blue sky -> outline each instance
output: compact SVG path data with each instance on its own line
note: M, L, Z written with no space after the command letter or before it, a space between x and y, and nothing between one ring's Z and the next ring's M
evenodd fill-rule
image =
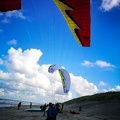
M5 98L23 100L43 103L44 102L57 101L61 101L61 102L77 97L94 94L96 93L110 91L120 91L120 59L119 55L120 41L120 0L91 0L91 47L83 47L78 44L72 34L61 13L53 1L54 0L36 0L36 2L33 0L22 0L22 9L17 11L3 12L0 13L0 98ZM53 74L48 73L48 67L52 64L56 64L60 66L65 68L70 74L71 80L71 88L68 95L63 94L61 82L59 75L57 71Z

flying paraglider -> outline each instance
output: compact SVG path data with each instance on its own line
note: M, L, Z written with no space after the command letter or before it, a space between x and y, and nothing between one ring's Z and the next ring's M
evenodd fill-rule
M62 81L63 89L64 93L68 93L70 88L70 76L68 72L64 69L56 65L51 65L48 69L48 70L49 73L53 73L58 70L59 73Z
M5 12L15 10L21 9L21 0L0 0L0 12Z
M90 45L90 0L54 0L55 3L58 7L62 13L66 21L72 32L78 43L82 45L82 46L89 47Z

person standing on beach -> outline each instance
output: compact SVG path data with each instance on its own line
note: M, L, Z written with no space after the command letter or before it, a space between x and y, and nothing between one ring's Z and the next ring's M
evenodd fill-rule
M19 102L18 105L18 110L19 110L21 106L21 102Z
M61 112L63 112L64 103L62 103Z
M49 107L47 111L47 116L46 120L56 120L56 117L58 113L56 109L51 102L50 104L49 102Z
M32 108L32 102L30 102L30 108Z
M82 111L82 107L80 105L79 107L79 111Z
M47 106L46 103L45 103L43 107L43 116L45 116Z

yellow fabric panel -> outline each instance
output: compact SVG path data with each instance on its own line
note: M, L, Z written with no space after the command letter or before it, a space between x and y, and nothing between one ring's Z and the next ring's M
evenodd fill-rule
M62 71L60 69L58 70L61 78L63 87L65 87L65 77L63 75Z
M65 10L72 10L72 8L71 8L58 0L54 0L55 4L57 5L64 17L67 23L75 38L79 44L81 44L78 37L75 32L74 29L81 29L76 25L78 24L75 24L73 20L65 13Z

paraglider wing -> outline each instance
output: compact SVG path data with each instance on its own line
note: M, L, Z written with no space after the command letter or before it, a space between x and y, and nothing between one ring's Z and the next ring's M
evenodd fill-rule
M5 12L15 10L21 9L21 0L0 0L0 10L1 12Z
M82 45L83 46L87 47L90 46L90 0L54 0L55 3L58 7L62 13L66 21L72 32L78 43Z
M56 65L51 65L48 69L49 74L50 73L53 73L58 70L58 71L60 75L61 81L62 81L63 89L64 93L68 93L70 88L70 76L68 72L64 69Z
M60 69L58 70L61 77L63 87L64 93L68 93L70 88L70 77L68 72L64 69Z
M58 67L58 66L54 64L52 65L48 68L48 72L51 73L53 73L61 67Z

